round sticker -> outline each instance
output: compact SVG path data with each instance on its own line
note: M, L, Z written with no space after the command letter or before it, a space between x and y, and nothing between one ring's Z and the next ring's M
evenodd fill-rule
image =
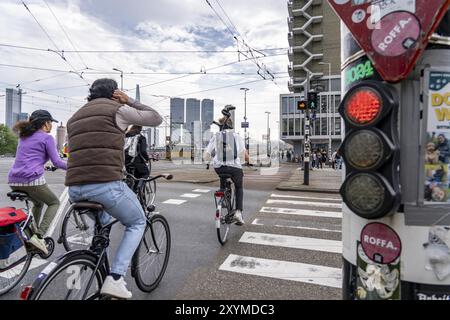
M384 56L392 57L402 55L415 46L419 37L421 29L419 21L415 15L405 11L398 11L389 14L381 19L372 33L371 40L372 46L376 52Z
M366 15L365 11L361 9L358 9L357 11L356 9L352 15L352 21L355 23L360 23L365 20Z
M376 222L367 224L361 231L361 245L364 252L370 260L380 264L388 264L393 262L401 255L401 241L397 233L393 229L386 225L381 223Z

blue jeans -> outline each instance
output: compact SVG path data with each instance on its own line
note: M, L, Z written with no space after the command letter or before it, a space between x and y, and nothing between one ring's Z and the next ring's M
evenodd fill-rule
M97 202L103 205L106 212L102 213L101 222L104 224L111 220L111 216L120 221L126 228L121 242L117 251L111 267L111 272L125 276L133 255L137 248L141 240L145 230L146 224L146 219L145 214L136 196L123 181L114 181L112 182L74 186L69 186L69 194L71 202L86 201L90 201Z

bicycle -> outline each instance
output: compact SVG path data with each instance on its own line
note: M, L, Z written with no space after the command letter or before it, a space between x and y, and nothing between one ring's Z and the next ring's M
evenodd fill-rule
M110 268L107 249L110 242L109 235L111 228L119 220L113 220L105 225L101 225L99 213L103 212L103 206L98 203L85 201L72 204L74 208L94 217L96 231L89 250L78 250L70 251L46 267L38 276L32 285L25 288L21 297L26 300L54 300L61 297L65 300L93 300L98 299L103 300L109 298L100 294L101 287L109 273ZM140 243L132 258L131 269L131 274L140 290L144 292L151 292L158 286L162 279L168 264L171 243L169 226L167 220L159 214L151 214L155 209L155 205L145 208L147 219L147 225ZM161 175L148 179L138 179L144 182L149 182L163 177L168 180L172 179L172 175ZM148 281L146 272L150 268L152 272ZM66 294L61 293L67 290ZM143 251L144 255L139 254ZM63 278L68 275L67 279Z
M227 242L227 237L230 229L230 225L234 223L235 204L235 196L234 185L231 180L231 175L227 175L223 174L218 176L221 178L226 178L226 186L225 190L219 190L214 193L214 198L216 206L216 213L215 217L217 233L218 239L220 244L223 245Z
M90 218L86 209L76 209L72 204L65 213L61 227L60 235L57 241L59 244L63 244L66 251L85 249L89 247L95 232L94 219ZM126 177L124 180L129 187L136 193L140 203L144 210L154 204L156 193L156 179L151 178L146 180L137 178L132 174L126 172Z
M20 229L19 232L24 242L26 253L24 256L14 263L4 269L0 269L0 296L5 294L14 288L23 278L29 269L32 260L35 256L39 256L42 259L46 259L50 257L54 250L55 244L53 239L49 237L45 238L48 254L44 254L43 252L31 245L28 241L34 233L33 229L34 217L30 209L30 203L31 199L26 192L13 191L6 194L13 201L19 200L20 201L25 202L25 208L22 208L27 217L19 225ZM10 209L15 210L15 207Z

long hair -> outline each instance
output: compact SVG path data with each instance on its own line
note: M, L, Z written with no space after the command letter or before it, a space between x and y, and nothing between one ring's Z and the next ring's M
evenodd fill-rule
M28 137L32 135L37 131L42 128L42 126L49 120L37 120L32 122L27 120L25 121L20 121L15 124L13 128L13 131L19 134L19 137L22 138Z

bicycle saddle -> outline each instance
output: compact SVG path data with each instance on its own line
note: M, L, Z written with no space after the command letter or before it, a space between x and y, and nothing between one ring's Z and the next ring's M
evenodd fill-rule
M99 211L103 211L103 205L99 203L96 202L83 201L79 202L73 203L73 208L76 209L90 209Z
M15 201L16 199L23 200L27 198L29 198L28 194L24 192L18 191L12 191L8 193L7 192L7 196L12 199L11 200Z

